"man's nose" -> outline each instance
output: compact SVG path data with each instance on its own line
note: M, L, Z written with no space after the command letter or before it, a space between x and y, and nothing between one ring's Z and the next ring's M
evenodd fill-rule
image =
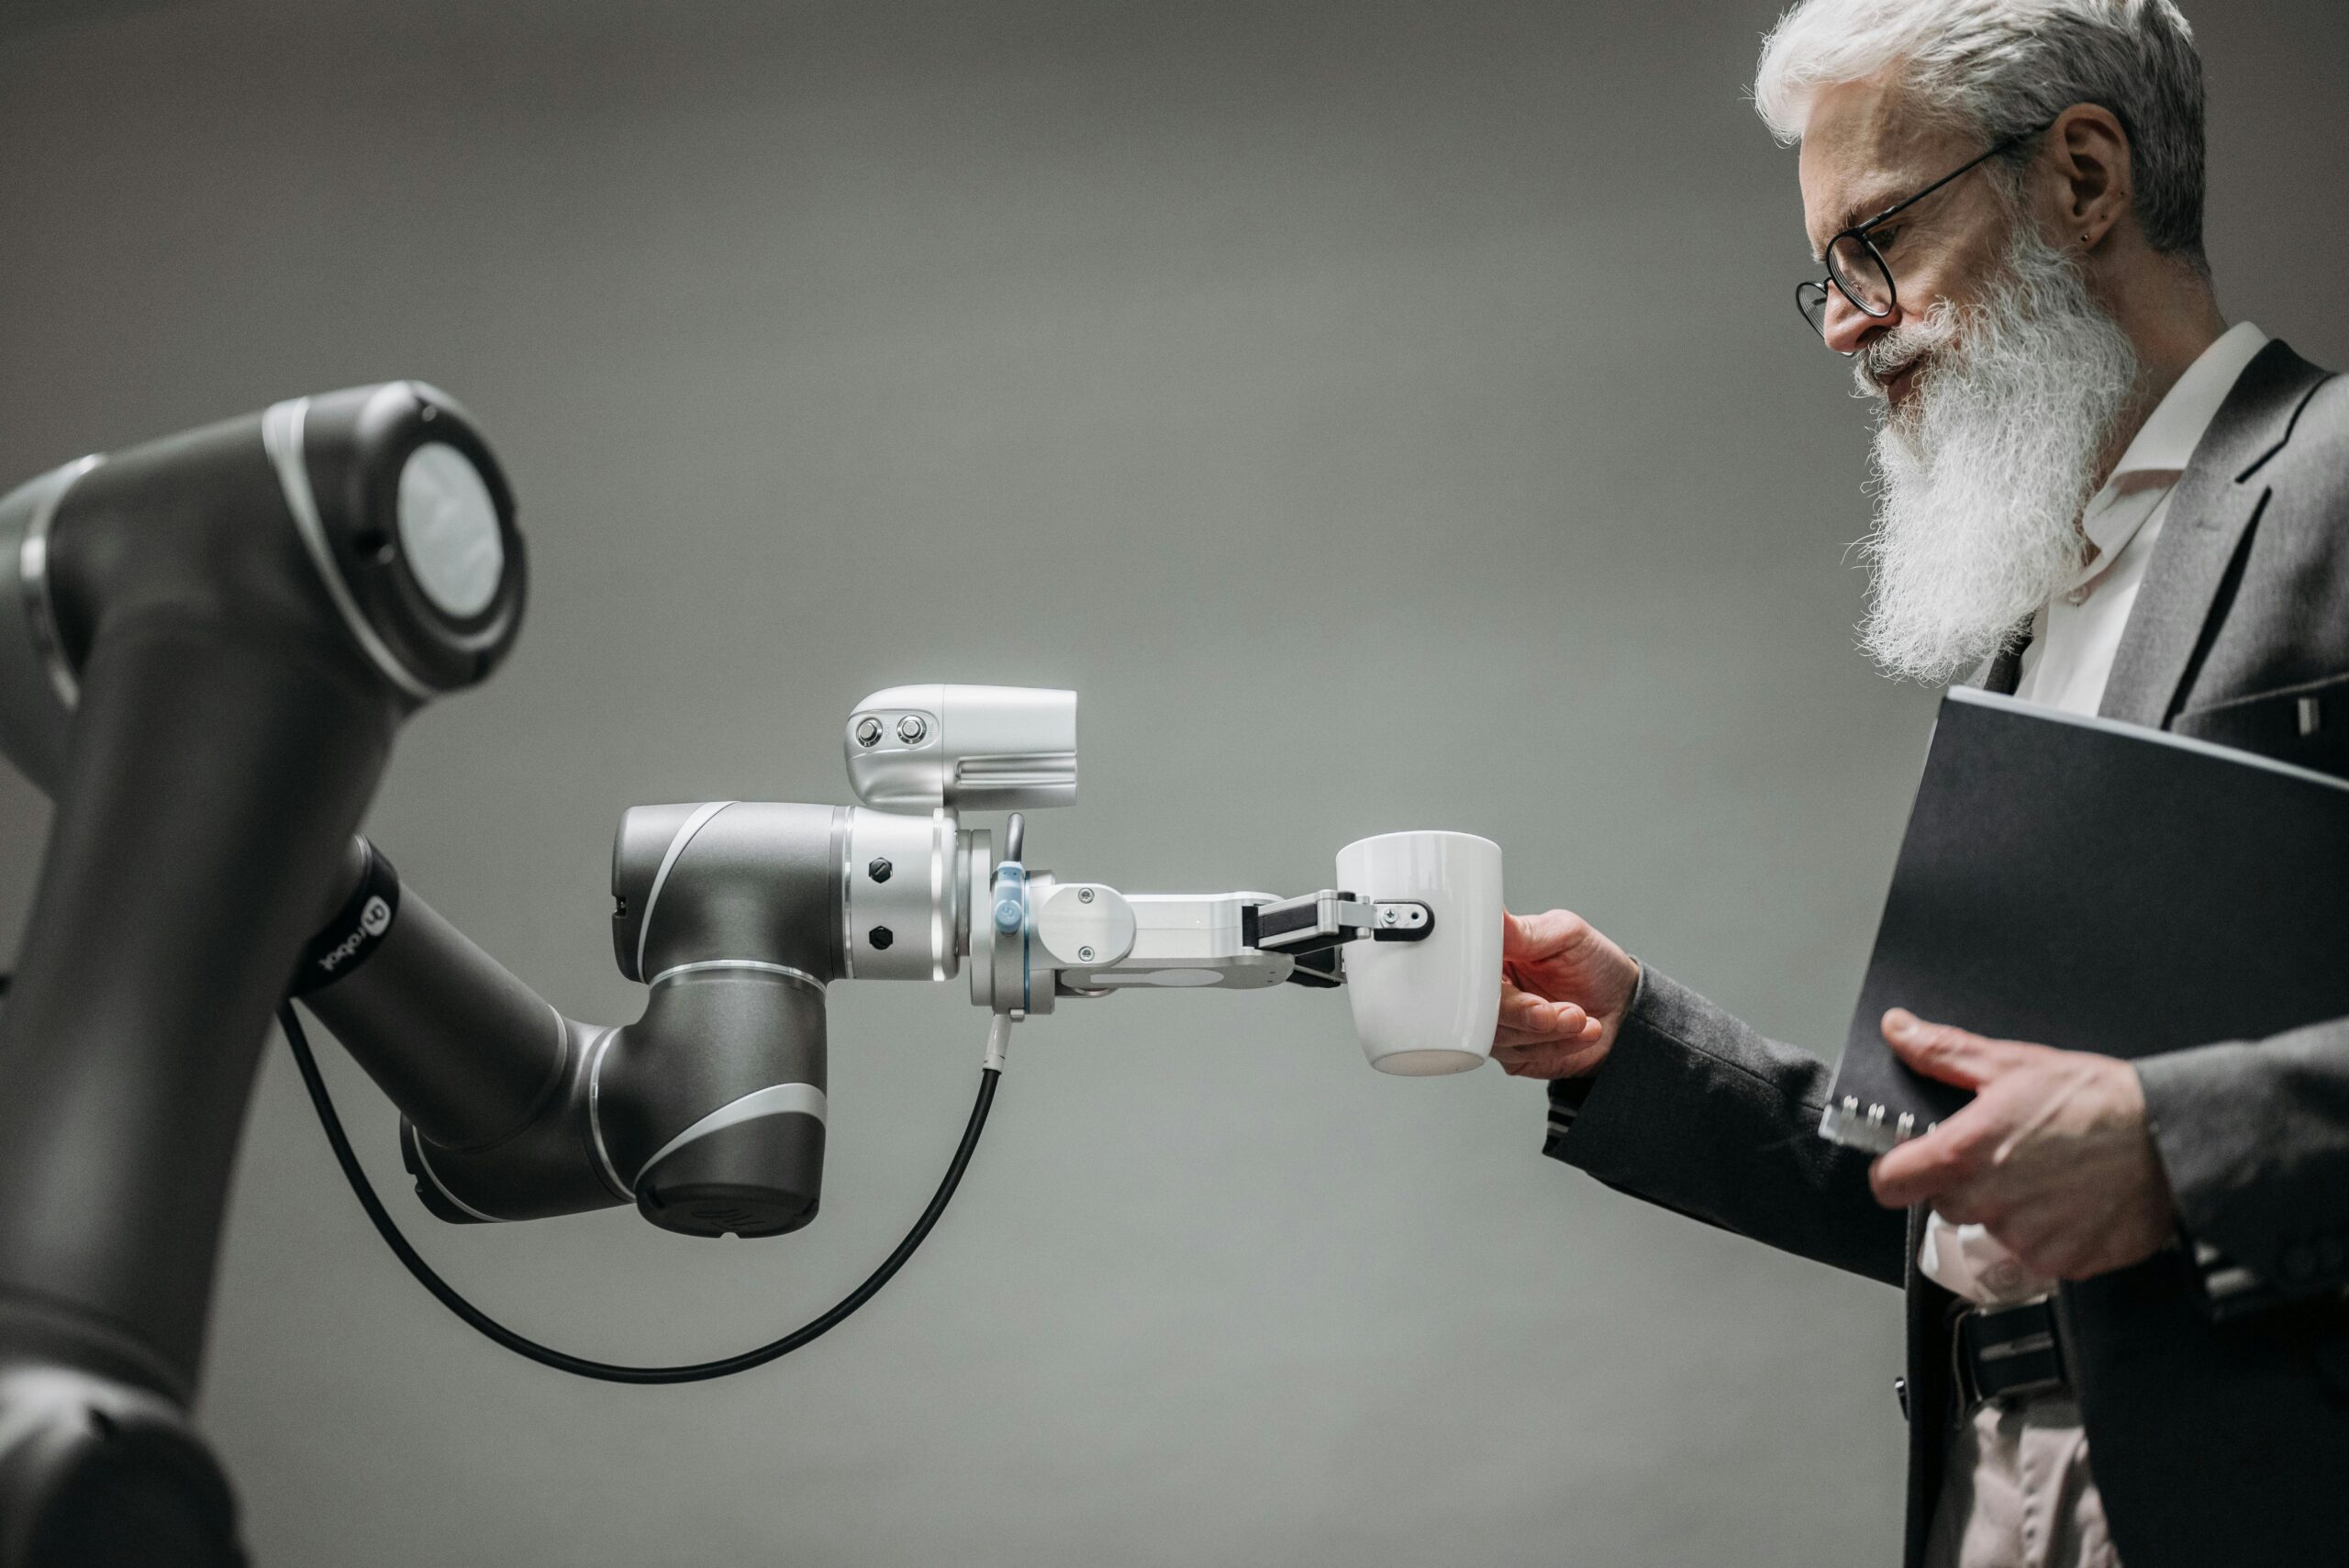
M1841 290L1830 284L1822 335L1829 348L1847 356L1857 353L1877 332L1890 329L1899 319L1899 309L1897 299L1889 315L1882 317L1872 316L1854 306Z

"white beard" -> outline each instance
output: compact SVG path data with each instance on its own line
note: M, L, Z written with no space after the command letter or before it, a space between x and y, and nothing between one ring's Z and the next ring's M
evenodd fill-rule
M1872 467L1879 490L1876 524L1861 547L1873 587L1860 645L1887 674L1937 684L1951 681L2007 646L2020 627L2067 583L2083 560L2082 511L2095 489L2099 463L2131 400L2141 366L2131 341L2091 298L2077 265L2019 221L2001 279L1963 314L1945 303L1865 350L1854 369L1865 395L1883 396L1865 372L1896 369L1926 348L1936 357L1920 370L1909 406L1886 412L1875 438Z

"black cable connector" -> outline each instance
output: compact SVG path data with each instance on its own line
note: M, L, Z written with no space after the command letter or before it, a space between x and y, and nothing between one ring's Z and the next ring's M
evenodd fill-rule
M304 1031L289 1000L276 1014L332 1151L353 1193L382 1239L410 1273L429 1293L460 1319L498 1345L529 1361L578 1376L620 1384L663 1385L705 1381L753 1370L810 1343L849 1318L877 1293L912 1256L942 1215L961 1181L986 1120L1001 1073L986 1067L969 1119L942 1181L915 1226L874 1272L832 1308L783 1338L729 1357L703 1362L666 1366L636 1366L592 1361L548 1347L510 1329L475 1307L430 1267L395 1224L361 1167L329 1095Z

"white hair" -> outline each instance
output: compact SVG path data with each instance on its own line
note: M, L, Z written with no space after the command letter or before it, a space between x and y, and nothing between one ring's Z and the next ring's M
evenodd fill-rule
M2102 106L2120 120L2130 140L2137 217L2153 249L2207 267L2202 247L2204 185L2204 89L2191 28L2172 0L1802 0L1784 16L1765 42L1753 91L1760 116L1784 144L1799 141L1813 102L1823 90L1892 71L1923 112L1948 118L1993 143L2028 131L2081 102Z

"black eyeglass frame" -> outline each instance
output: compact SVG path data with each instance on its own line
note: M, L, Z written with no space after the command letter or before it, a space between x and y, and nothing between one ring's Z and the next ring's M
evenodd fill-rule
M1822 281L1804 280L1797 285L1798 311L1822 340L1826 340L1825 312L1830 284L1855 308L1875 320L1889 317L1897 306L1897 286L1892 269L1874 241L1873 232L1901 213L1987 162L2044 132L2056 122L2051 120L2002 139L1968 162L1865 221L1836 232L1823 248L1829 272ZM1882 310L1873 309L1860 297L1861 289L1845 279L1835 260L1837 247L1846 239L1856 240L1883 280L1887 303ZM1839 351L1848 358L1857 351Z

